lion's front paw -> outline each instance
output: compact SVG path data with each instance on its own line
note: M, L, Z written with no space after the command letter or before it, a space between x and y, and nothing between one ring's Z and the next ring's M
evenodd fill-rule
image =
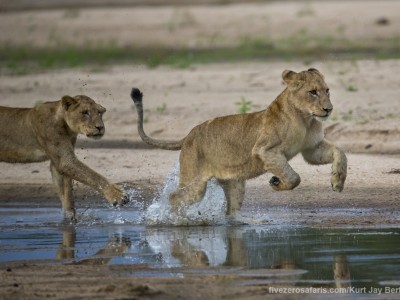
M298 174L293 174L290 178L283 180L275 176L272 177L269 182L271 187L276 191L291 190L298 186L300 184L301 180Z
M121 206L129 202L129 198L127 194L125 193L121 187L115 184L111 184L104 192L104 195L110 204L114 205L115 206L119 205Z
M281 190L280 189L280 185L282 184L279 178L275 176L274 176L270 179L269 183L272 188L277 191Z
M344 174L339 173L335 173L333 174L332 175L331 181L332 189L336 192L341 192L344 188L344 184L346 177Z

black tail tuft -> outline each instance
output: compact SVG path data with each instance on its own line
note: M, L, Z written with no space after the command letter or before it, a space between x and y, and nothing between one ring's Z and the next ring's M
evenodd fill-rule
M131 97L134 102L134 103L141 102L142 100L143 95L141 91L137 88L132 88L131 95Z

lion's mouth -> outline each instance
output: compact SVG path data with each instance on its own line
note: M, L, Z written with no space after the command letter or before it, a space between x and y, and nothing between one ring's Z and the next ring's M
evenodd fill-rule
M89 138L95 139L99 139L105 134L101 133L96 133L92 134L87 134L88 139Z
M330 115L330 113L326 113L325 115L320 115L313 113L313 117L314 117L322 121L324 121L328 119Z

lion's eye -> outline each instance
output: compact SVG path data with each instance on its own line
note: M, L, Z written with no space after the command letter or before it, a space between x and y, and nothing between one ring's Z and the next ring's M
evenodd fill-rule
M83 111L80 113L84 116L90 116L90 115L89 111L85 110L87 111Z
M319 93L315 90L312 90L308 92L313 96L317 96L318 94Z

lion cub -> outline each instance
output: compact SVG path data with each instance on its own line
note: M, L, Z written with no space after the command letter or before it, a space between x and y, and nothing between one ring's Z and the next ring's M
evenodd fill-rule
M153 139L145 134L143 127L142 93L136 88L132 89L131 96L137 109L138 117L137 124L139 133L143 141L156 147L169 150L180 150L180 180L178 189L170 195L169 199L173 209L177 211L179 206L192 204L202 199L208 180L214 177L218 180L224 191L227 203L227 216L232 217L241 208L245 191L245 181L268 172L274 175L269 182L273 189L278 191L295 189L300 183L300 177L287 162L300 152L308 163L317 165L332 163L332 171L331 184L334 191L342 192L347 172L347 158L342 150L325 140L321 122L329 117L333 108L330 99L329 89L322 74L316 68L298 73L286 70L281 75L287 87L265 110L253 113L219 117L205 122L193 128L187 136L179 141L162 141Z
M65 96L59 101L44 103L32 108L20 108L0 107L0 119L1 123L0 130L0 161L11 163L24 163L41 162L47 160L51 161L50 167L53 181L61 201L65 218L76 220L74 204L72 196L72 183L73 179L85 184L102 193L111 204L123 204L127 202L127 197L119 186L111 183L105 178L78 160L74 153L74 149L78 133L84 134L91 138L98 139L104 135L105 129L102 116L106 109L87 96L81 95L75 97Z

